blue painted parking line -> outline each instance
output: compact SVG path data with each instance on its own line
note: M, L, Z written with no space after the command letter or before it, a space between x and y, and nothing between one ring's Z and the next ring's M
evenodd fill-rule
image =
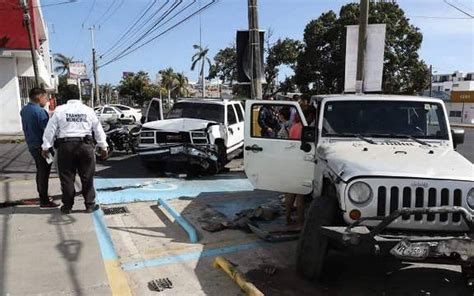
M225 247L211 249L200 251L190 252L182 254L170 256L165 256L157 258L142 261L126 263L122 264L122 269L127 271L149 267L155 267L172 264L180 262L194 260L205 257L214 257L220 255L231 253L258 248L271 246L272 244L260 241L248 243Z
M198 241L198 237L197 232L194 227L181 216L181 214L176 211L168 202L168 201L161 198L158 199L158 204L164 207L166 210L178 223L188 234L191 243L195 243Z
M101 251L102 256L104 260L114 260L118 258L117 254L114 247L109 233L106 225L103 218L103 210L98 210L93 213L93 220L96 232L96 234L99 244Z
M97 199L102 204L108 204L123 203L143 201L155 201L159 198L166 199L172 199L182 197L197 197L202 193L225 192L251 191L255 190L247 178L222 178L216 177L216 179L208 180L189 180L170 178L125 179L113 179L95 178L95 186L97 190Z

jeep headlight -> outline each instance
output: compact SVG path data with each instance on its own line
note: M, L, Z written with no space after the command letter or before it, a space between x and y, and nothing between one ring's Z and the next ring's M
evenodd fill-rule
M468 193L467 196L466 200L468 205L471 209L474 209L474 188L471 188Z
M349 189L348 192L349 199L353 202L357 204L361 204L365 203L371 199L373 194L372 190L368 184L360 181L352 184Z

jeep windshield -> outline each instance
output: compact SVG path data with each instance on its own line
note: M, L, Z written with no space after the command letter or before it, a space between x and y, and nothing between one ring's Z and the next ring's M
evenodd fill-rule
M412 101L331 101L326 103L323 118L322 137L361 137L408 138L416 141L418 139L441 139L445 140L449 139L444 110L441 104L428 102Z
M200 103L178 102L173 107L167 115L167 119L184 118L202 119L203 120L213 121L219 123L224 123L224 106L218 104Z

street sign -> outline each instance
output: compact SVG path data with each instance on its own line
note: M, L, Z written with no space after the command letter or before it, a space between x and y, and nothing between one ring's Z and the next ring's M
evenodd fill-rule
M78 62L74 62L69 64L69 77L77 79L78 78L87 78L86 64Z
M383 63L385 44L386 24L370 24L367 28L367 36L366 53L364 63L364 77L363 92L377 92L382 90L382 85ZM344 92L356 92L356 75L357 67L358 45L358 39L359 25L352 25L347 27L345 70L345 81Z

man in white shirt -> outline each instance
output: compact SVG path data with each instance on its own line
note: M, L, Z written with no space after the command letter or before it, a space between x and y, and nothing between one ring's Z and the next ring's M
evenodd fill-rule
M101 149L101 156L104 160L107 156L107 149L106 136L100 123L93 109L83 104L77 99L78 95L77 92L69 91L69 98L71 98L66 104L57 107L54 114L48 123L43 136L42 153L44 157L48 156L50 148L52 148L56 139L58 146L58 168L61 186L63 206L61 208L61 212L65 214L70 214L74 203L75 190L74 185L75 176L77 172L81 180L82 188L82 192L85 202L86 212L91 213L100 208L95 203L95 190L93 184L93 176L95 172L95 158L94 145L92 135L94 135L97 144Z

